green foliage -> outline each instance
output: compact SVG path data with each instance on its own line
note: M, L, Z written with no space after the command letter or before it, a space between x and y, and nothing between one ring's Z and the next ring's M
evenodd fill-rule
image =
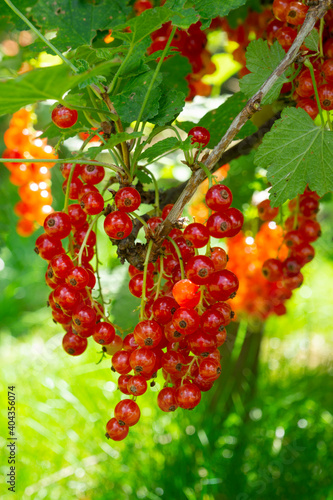
M0 115L8 113L12 113L29 104L33 104L39 101L49 99L59 100L69 87L79 82L82 76L69 76L70 71L66 66L61 65L44 68L36 69L18 77L14 80L9 80L4 82L0 82Z
M319 40L319 34L317 30L315 29L314 28L306 38L305 37L304 43L305 47L315 52L319 51L318 50Z
M255 161L258 166L268 169L267 179L272 183L270 198L272 206L277 206L303 192L308 183L310 190L316 190L320 197L333 189L333 161L332 150L333 142L332 133L316 126L313 121L303 109L287 108L282 111L281 118L275 122L271 131L265 135L264 139L255 156Z
M281 46L277 41L269 48L267 41L260 39L251 42L248 47L246 53L246 67L252 72L244 76L240 81L240 87L242 92L249 98L255 94L279 64L285 56L285 52ZM280 76L266 95L262 100L262 104L269 104L275 101L279 96L283 83L286 82L291 70L289 69Z
M87 1L83 2L79 0L57 0L50 2L39 0L32 10L32 16L37 25L44 30L57 30L56 38L52 39L52 43L62 52L79 47L81 45L90 44L98 30L109 29L113 28L124 23L128 14L131 12L131 8L126 6L127 1L119 0L114 0L110 2L105 1L95 4ZM50 53L50 50L43 42L39 42L36 46L37 51L46 50Z
M175 137L169 137L158 142L153 145L142 152L139 158L139 160L143 159L147 159L147 162L150 163L157 158L167 152L179 147L179 140Z

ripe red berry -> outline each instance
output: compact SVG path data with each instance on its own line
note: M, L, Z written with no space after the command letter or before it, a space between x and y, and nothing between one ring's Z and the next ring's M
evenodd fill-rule
M209 238L209 232L207 228L203 224L199 223L190 223L185 229L183 234L186 242L188 246L192 246L195 248L201 248L207 245Z
M60 104L59 104L53 109L51 117L54 124L60 128L64 129L72 127L77 121L78 117L78 111L70 109Z
M127 384L130 379L131 379L132 375L124 374L126 375L120 375L118 379L118 387L122 393L128 395L130 394L127 388Z
M276 31L276 38L277 40L285 51L286 52L289 50L293 43L297 35L297 30L287 26L283 26L283 27Z
M327 59L323 64L321 68L321 72L325 80L329 83L333 83L333 59Z
M88 184L95 185L101 182L104 178L105 174L105 170L103 166L95 165L83 165L81 171L81 177L84 182Z
M144 275L143 273L139 273L132 277L129 283L129 290L131 294L138 298L142 297L143 289L143 283ZM146 295L148 294L150 290L154 287L154 281L152 277L152 276L147 274L146 279Z
M296 258L292 256L284 260L283 265L283 273L285 277L291 277L295 276L300 272L301 266L297 258Z
M66 238L69 234L71 230L71 225L69 215L63 212L53 212L47 216L44 221L44 229L47 234L54 237L61 239Z
M228 256L224 249L220 247L212 247L211 250L211 255L210 257L213 263L215 271L219 271L225 269L226 266L228 261Z
M200 146L205 147L209 143L210 139L210 135L209 131L205 128L204 127L197 126L193 128L188 132L188 136L192 136L191 143L192 144L198 143Z
M66 284L58 286L54 291L54 299L57 304L65 311L72 311L79 304L80 300L80 293L74 290Z
M172 204L167 204L163 209L161 215L162 219L165 220L172 209L174 205Z
M216 272L211 275L211 278L207 288L211 296L217 300L224 301L235 296L239 286L238 278L235 274L225 268L224 270Z
M131 278L137 274L142 273L143 273L143 267L141 270L130 264L128 270L129 275ZM150 262L147 269L148 275L152 274L154 272L155 268L154 264L151 262Z
M176 392L174 388L172 387L164 387L159 393L157 399L157 403L160 409L165 412L171 412L176 410L178 406L178 404L176 400Z
M92 335L94 331L96 320L96 312L94 308L87 305L79 304L75 309L72 315L72 319L74 327L78 332L81 336L87 337Z
M313 247L308 243L302 243L292 249L292 256L296 257L296 258L301 265L302 267L313 259L315 255L315 251Z
M89 276L88 272L84 267L80 266L76 266L71 269L71 270L67 276L65 282L72 288L76 290L83 290L88 284L89 280Z
M112 358L112 366L117 373L124 374L128 374L131 370L132 368L129 361L131 353L128 351L122 350L118 350L120 351L115 352Z
M172 293L177 303L182 307L195 307L199 304L201 294L200 291L200 286L193 283L189 279L185 279L178 282L173 286Z
M93 334L93 338L98 344L103 345L107 345L111 343L114 339L115 337L115 329L112 324L111 324L107 322L100 322L95 326L95 330Z
M286 19L287 23L294 25L302 25L305 19L308 10L308 6L304 5L302 2L298 1L292 1L289 6L289 7Z
M73 356L76 356L81 354L86 350L87 346L87 339L79 337L80 336L76 335L70 331L69 332L65 334L63 338L62 345L65 351L69 354Z
M67 254L63 253L59 255L57 255L51 259L53 260L50 261L50 265L54 274L57 278L64 279L66 278L69 272L73 269L74 265L71 259Z
M126 212L131 212L136 210L140 207L141 201L141 197L139 192L134 188L129 186L119 189L115 196L115 203L119 211Z
M204 332L204 331L200 329L188 337L188 342L192 353L197 356L207 357L209 353L214 352L217 348L217 341L215 336Z
M145 320L138 323L134 329L134 337L137 344L141 347L145 347L151 349L157 346L162 338L162 330L160 326L156 321L150 320Z
M288 289L291 290L293 290L300 287L302 285L304 277L300 271L297 275L290 277L284 278L282 281L283 286Z
M303 237L305 241L312 242L316 241L321 234L321 229L320 224L316 221L309 219L305 219L300 225L299 230Z
M82 168L85 165L79 164L65 163L60 166L60 170L62 175L67 180L70 174L73 166L74 166L74 170L72 175L72 179L76 179L81 174Z
M72 180L69 187L69 199L72 200L77 200L79 195L80 190L83 186L83 184L81 180L77 178L73 179ZM67 185L68 183L66 179L62 185L62 188L65 195L67 190Z
M132 368L135 372L140 373L144 372L145 373L150 373L153 369L155 365L156 360L156 356L153 350L145 348L140 348L130 353L130 357L129 361Z
M130 427L134 425L139 421L140 417L140 411L139 407L135 401L128 399L124 399L117 404L114 411L115 417L118 422L121 426L126 425Z
M80 246L82 245L85 238L88 230L89 229L89 225L90 224L86 223L80 227L74 232L73 236L76 244ZM86 241L86 245L90 246L94 246L96 243L96 234L94 231L90 231L88 237Z
M244 217L241 211L236 208L230 207L232 208L227 209L225 213L227 214L231 223L231 228L228 233L227 236L229 237L233 237L237 235L240 231L243 225L244 221Z
M49 261L55 256L65 252L60 239L48 235L48 234L44 233L37 238L35 245L36 245L34 251L42 258Z
M307 196L300 200L299 207L300 213L306 217L310 217L315 214L319 211L319 200L311 196Z
M332 110L333 108L333 86L332 82L327 84L321 85L318 89L319 100L322 108L326 110Z
M181 373L183 367L186 363L185 358L180 352L168 350L170 351L168 351L162 355L161 362L161 366L167 373L176 375Z
M218 184L211 187L207 192L205 198L206 203L209 208L215 211L221 212L225 210L230 207L233 198L232 194L230 190L226 185Z
M277 207L271 207L270 200L266 199L259 203L257 207L258 209L258 214L259 218L263 221L270 221L274 219L275 219L279 212L279 208Z
M207 223L207 228L210 235L214 237L219 239L228 236L232 228L232 224L226 210L223 212L215 212L208 218Z
M191 258L187 263L185 267L185 271L187 278L196 284L201 285L208 283L211 275L215 270L212 260L208 257L203 255L198 255Z
M215 380L220 376L221 372L221 367L220 363L213 360L213 359L206 358L201 361L201 362L199 366L199 373L203 379L214 381Z
M309 98L304 98L299 100L296 106L296 108L301 108L308 113L310 117L314 120L317 116L319 111L318 108L317 104L313 99Z
M92 192L91 192L86 194L81 198L80 205L84 212L88 214L89 215L96 215L102 212L104 208L104 201L103 197L100 193Z
M127 334L123 342L123 349L127 351L131 352L135 350L139 347L135 340L134 335L134 333L129 333L131 334Z
M299 230L292 230L285 234L284 238L284 242L287 246L289 248L293 248L303 243L303 239L302 234Z
M218 332L224 330L224 318L222 314L218 310L211 307L204 312L201 317L201 325L204 332L213 335L217 335Z
M107 215L104 221L104 229L106 233L110 238L120 240L125 238L131 234L133 227L132 221L128 215L124 212L116 211Z
M144 394L147 390L147 383L144 377L140 375L136 375L132 377L131 377L128 382L127 387L129 394L136 396L139 396Z
M201 399L201 392L199 388L193 383L185 383L177 389L175 394L177 403L181 408L188 409L192 409L200 403Z
M70 220L71 226L76 229L83 226L85 223L87 219L87 214L84 212L79 204L73 204L68 206L68 213Z
M201 322L199 314L193 309L189 308L180 307L180 308L176 310L172 318L172 322L177 331L182 332L186 335L190 334L197 330L200 326Z
M262 272L264 276L267 280L271 282L275 282L281 279L283 275L283 266L282 262L278 259L272 259L274 258L270 259L269 259L264 262L262 268Z
M126 438L128 434L129 430L129 429L127 425L120 425L117 420L116 418L112 418L107 422L106 427L106 436L111 439L115 441L120 441Z
M234 318L235 314L231 307L229 303L225 302L217 302L211 307L214 309L218 311L223 317L223 322L224 326L227 326L231 321Z
M154 318L159 324L164 325L168 323L172 320L173 315L179 306L175 299L171 297L166 296L160 297L153 303L152 307L152 311Z
M286 22L287 16L289 11L289 7L293 0L275 0L273 1L273 5L272 7L275 18L283 22Z

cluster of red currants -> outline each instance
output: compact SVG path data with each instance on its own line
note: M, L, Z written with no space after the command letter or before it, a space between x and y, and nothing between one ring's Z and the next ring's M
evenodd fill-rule
M200 21L190 26L188 30L177 29L171 43L171 47L189 60L192 67L192 72L186 78L189 88L189 92L186 100L191 101L196 95L209 97L211 91L211 86L202 81L202 76L215 73L216 67L211 59L211 53L206 49L207 41L207 36L205 32L201 30L201 22ZM152 41L150 46L147 51L149 55L159 51L164 50L172 30L172 24L169 22L162 25L162 27L151 34ZM137 16L143 12L154 7L153 2L145 0L137 0L133 6ZM163 5L164 1L159 4Z
M276 258L272 258L265 261L262 268L262 271L266 279L271 282L282 282L283 287L290 290L297 288L303 283L303 276L300 270L314 258L315 251L311 243L317 240L321 233L320 225L316 219L316 215L319 209L319 197L316 192L306 189L303 194L290 201L288 206L291 214L286 220L284 224L285 233L283 239L283 243L288 249L288 256L283 260ZM268 220L273 218L278 214L278 209L270 207L269 200L266 200L258 206L259 217L263 220Z
M291 0L273 0L272 9L267 8L260 13L254 12L250 10L246 22L241 24L234 29L229 26L226 18L220 21L221 26L227 33L230 40L237 42L240 46L232 52L234 59L243 65L240 71L240 77L250 73L246 66L246 48L254 34L257 38L261 37L266 38L270 46L277 40L286 52L289 50L297 35L298 31L305 19L309 7L302 2ZM310 59L313 66L315 84L317 87L319 100L322 110L333 110L333 40L331 36L333 25L333 10L331 9L325 14L321 43L322 51L318 56ZM293 82L284 83L281 93L290 95L290 99L296 101L296 107L304 109L312 119L315 119L319 111L315 96L314 84L309 67L305 64L294 66L298 74ZM302 45L303 55L314 56L313 52ZM314 28L320 32L320 20Z
M162 246L162 252L155 264L149 263L143 272L133 266L129 267L130 280L129 287L131 293L142 300L140 320L132 332L125 337L122 348L112 356L112 370L120 374L117 385L122 393L135 397L144 394L147 389L147 381L155 378L160 368L165 381L164 388L158 393L157 404L161 410L167 412L175 411L178 407L191 410L198 405L201 399L201 392L210 390L221 371L219 348L226 340L226 327L235 316L228 301L235 296L239 285L236 275L226 268L228 260L227 254L221 247L210 247L210 237L234 236L241 230L243 219L239 211L231 208L232 194L225 185L213 185L206 194L206 205L215 212L210 216L213 222L205 224L192 222L182 232L179 228L172 229ZM114 415L106 424L107 436L118 442L127 436L131 426L138 422L141 413L136 400L124 399L116 405ZM160 218L154 217L148 220L147 229L152 234L173 207L168 204L163 210ZM156 385L153 379L150 385Z
M33 113L25 109L21 109L12 116L9 126L4 135L4 141L7 149L1 155L9 161L4 164L11 173L9 179L11 183L18 187L18 193L20 197L20 201L15 204L14 211L19 218L16 228L18 235L25 237L29 236L43 223L45 216L53 210L51 206L52 200L50 174L50 169L55 163L41 162L41 159L57 159L57 156L52 147L47 144L47 139L38 137L43 132L37 132L33 127ZM35 163L25 163L26 158L30 160L35 159ZM21 160L21 162L12 162L11 159Z

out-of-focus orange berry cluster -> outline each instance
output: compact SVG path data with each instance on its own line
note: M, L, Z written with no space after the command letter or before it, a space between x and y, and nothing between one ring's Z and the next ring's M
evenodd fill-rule
M244 314L256 317L261 320L264 320L271 314L283 315L286 311L284 302L291 297L291 289L285 288L282 281L274 283L268 281L262 273L262 265L267 259L274 258L278 255L282 260L288 256L288 249L283 243L283 229L273 221L263 223L255 237L247 236L242 232L235 237L228 240L229 269L233 272L237 272L239 279L240 286L236 296L233 300L233 308L239 317Z
M4 135L4 141L7 149L3 153L3 158L14 159L22 159L22 163L10 162L3 163L11 173L9 178L10 182L19 188L18 193L21 199L14 207L14 212L19 218L17 225L17 231L20 236L30 236L43 223L46 216L53 211L51 206L52 200L50 174L50 169L55 163L49 162L24 163L24 159L44 159L51 160L59 158L51 145L47 145L47 138L40 138L41 133L33 129L33 113L25 109L22 109L13 115L9 127Z

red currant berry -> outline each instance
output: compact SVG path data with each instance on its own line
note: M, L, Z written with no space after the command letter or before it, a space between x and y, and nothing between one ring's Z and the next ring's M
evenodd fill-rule
M289 50L293 43L297 35L297 30L287 26L279 29L276 33L276 38L279 43L285 51L286 52Z
M207 357L211 353L217 349L217 341L215 336L204 332L204 331L199 329L194 333L188 337L188 341L190 349L194 355L198 356Z
M185 383L179 387L176 391L176 400L178 404L181 408L187 409L191 409L195 407L200 403L201 399L201 392L199 388L193 383Z
M174 388L170 387L164 387L159 393L157 399L157 403L160 409L165 412L172 412L176 410L178 406L178 404L176 400L176 393Z
M235 296L239 286L239 282L237 276L229 270L225 269L226 270L219 271L212 274L209 284L208 283L207 288L211 296L217 300L224 301Z
M71 323L71 316L70 316L65 313L60 309L57 309L52 311L52 317L54 321L62 325L70 325Z
M65 311L70 311L74 309L80 301L80 294L67 285L65 284L63 285L59 285L54 291L54 299L57 304Z
M70 109L60 104L58 104L53 110L51 116L53 123L58 127L64 129L72 127L77 121L78 117L78 111Z
M160 326L156 321L150 320L145 320L137 324L134 330L134 336L135 340L140 347L145 347L150 349L156 347L162 339L162 330Z
M57 278L64 279L66 278L69 272L73 269L74 265L70 257L67 255L63 253L64 254L57 255L50 260L50 265L54 274Z
M65 252L60 239L50 236L45 233L38 237L35 244L36 244L34 251L42 258L49 261L55 256Z
M212 247L211 250L211 255L210 257L213 263L215 271L219 271L225 269L226 266L228 261L228 256L224 249L220 247Z
M69 187L69 199L72 200L77 200L79 195L80 190L83 186L83 184L81 180L77 178L73 179L72 180ZM68 184L67 180L66 179L62 185L62 188L65 195L68 188L67 184Z
M188 132L188 136L192 136L191 140L191 144L195 144L197 143L202 147L206 147L210 140L210 135L209 131L205 128L204 127L197 126L193 128Z
M203 224L197 223L191 223L185 228L184 233L184 238L188 246L192 246L195 248L201 248L207 245L209 238L209 232L207 228Z
M70 331L63 337L62 345L65 351L69 354L73 356L81 355L86 349L87 347L87 339L79 337L80 336L76 335Z
M139 407L135 401L128 399L124 399L117 404L114 411L115 417L121 426L126 425L130 427L134 425L139 421L140 417L140 411Z
M196 331L200 326L201 322L199 314L193 309L180 307L180 308L176 310L173 316L172 322L177 331L182 332L186 335L188 335Z
M70 220L71 226L75 229L77 229L81 227L85 224L87 218L87 214L84 212L79 204L73 204L68 206L68 213Z
M116 372L124 375L129 373L130 372L132 368L129 361L131 353L127 351L123 350L120 350L115 353L114 354L112 358L112 366Z
M305 219L300 225L300 226L299 230L302 235L302 236L305 241L312 242L316 241L321 234L321 229L320 224L316 221L309 219Z
M235 314L231 307L229 303L225 302L218 302L212 306L212 309L217 310L223 317L223 322L224 326L227 326L231 321L234 318Z
M266 199L259 203L257 207L258 209L258 215L261 221L270 221L276 218L279 212L279 208L277 207L271 207L270 200Z
M333 83L333 59L327 59L323 64L321 68L321 72L325 80L329 83Z
M136 275L136 274L143 273L143 268L140 270L134 266L130 264L128 270L129 275L131 278ZM148 265L147 271L147 275L154 273L155 269L155 267L153 263L151 261Z
M290 277L284 278L282 282L283 286L288 289L291 290L293 290L298 288L302 285L304 277L300 271L297 275ZM286 312L282 313L285 314L285 313Z
M284 242L287 246L289 248L293 248L303 243L303 238L301 233L297 230L293 230L286 233L286 234L284 238Z
M44 221L44 229L47 234L54 237L61 239L66 238L69 234L71 230L71 225L69 215L63 212L53 212L46 217Z
M308 113L310 117L314 120L317 116L319 111L318 108L317 104L313 99L309 98L304 98L299 100L296 106L296 108L301 108Z
M176 375L180 373L182 371L183 367L186 363L185 358L180 352L172 351L170 350L163 354L161 360L161 365L162 367L167 373Z
M125 238L131 234L133 227L132 221L128 215L124 212L116 211L107 215L104 221L104 229L106 233L110 238L120 240Z
M131 294L138 298L142 297L143 290L143 286L144 274L142 273L138 273L132 278L131 279L129 283L129 290ZM153 278L149 275L147 275L146 278L146 295L150 293L149 292L154 286L154 282Z
M122 393L128 395L130 394L127 388L127 384L128 382L132 377L132 375L124 374L126 375L120 375L120 377L118 379L118 387Z
M283 266L282 262L278 259L273 259L273 258L265 261L262 267L262 272L264 276L267 280L271 282L275 282L281 279L283 275Z
M231 223L231 228L226 236L231 237L233 237L239 233L243 225L244 221L244 217L241 211L237 209L232 207L232 208L227 209L225 213L227 214Z
M139 347L135 340L134 335L134 333L129 333L131 334L127 334L123 342L123 349L127 351L131 352L135 350Z
M115 203L119 211L126 212L132 212L136 210L140 207L141 201L141 197L138 191L134 188L129 186L122 188L116 193L115 198Z
M305 196L300 202L299 207L300 213L306 217L310 217L315 214L319 211L319 201L315 198L311 196Z
M292 1L289 6L288 13L286 19L287 23L294 25L302 25L305 19L308 9L308 7L301 2L299 1Z
M181 338L184 334L184 332L182 332L178 331L171 321L171 322L166 325L165 326L164 330L164 334L168 342L179 342Z
M65 163L60 166L60 170L62 175L65 179L68 179L69 176L73 166L74 168L74 170L72 175L72 179L76 179L81 174L82 168L85 165L79 164Z
M203 379L214 381L215 380L220 377L221 371L221 367L220 363L208 358L204 358L201 362L199 366L199 373Z
M178 282L173 286L172 293L177 303L182 307L195 307L199 304L201 294L200 291L200 286L193 283L190 280L186 279Z
M88 184L95 185L101 182L104 178L105 174L105 170L103 166L95 165L83 165L83 167L81 171L81 177L84 182Z
M83 290L88 284L89 280L89 276L88 272L84 267L80 266L76 266L71 269L71 270L67 276L66 280L65 280L68 285L72 288L76 290Z
M300 272L301 266L297 258L296 258L292 256L286 259L283 263L283 273L285 277L291 277L295 276Z
M108 355L112 355L122 349L123 344L123 340L122 339L119 335L115 335L115 337L113 341L109 344L104 347L105 351Z
M161 215L162 219L165 220L172 209L174 205L172 204L167 204L163 209Z
M212 260L208 257L203 255L198 255L191 258L187 263L185 267L185 271L187 278L196 284L201 285L208 283L211 275L215 270Z
M138 373L150 373L153 369L155 365L156 360L156 356L154 352L150 349L144 348L140 348L130 353L130 358L129 362L133 370Z
M112 324L111 324L107 322L100 322L95 326L95 330L93 334L93 337L94 341L101 345L107 345L111 343L114 339L115 337L115 329Z
M151 1L147 0L136 0L133 7L137 15L139 15L143 12L149 9L153 9L153 5Z
M229 208L232 202L233 197L230 190L226 185L218 184L211 187L207 192L205 197L206 205L211 209L215 211L221 212Z
M273 13L276 19L277 19L283 22L286 22L287 17L289 10L290 4L291 4L293 0L274 0L272 8L273 8Z
M126 438L128 434L129 430L128 426L126 425L120 425L117 420L116 418L112 418L107 422L106 427L106 437L110 438L115 441L120 441Z
M226 210L225 212L216 212L209 217L207 221L207 228L211 236L219 239L228 236L232 228L232 224Z
M322 108L326 110L332 110L333 108L333 84L331 83L321 85L318 89L319 100Z
M132 377L131 377L129 381L128 380L127 388L130 394L135 396L139 396L144 394L147 390L147 383L144 377L140 375L136 375Z
M88 214L89 215L96 215L102 212L104 208L104 201L103 196L99 193L91 192L86 194L81 198L80 205L84 212Z
M79 190L78 197L79 202L81 202L83 198L86 194L95 193L99 193L98 189L93 185L91 184L82 184L82 185Z
M166 296L160 297L153 303L152 307L152 311L154 318L159 324L164 325L168 323L172 320L173 315L179 306L175 299L171 297Z
M204 332L213 335L217 335L218 332L224 330L224 318L222 314L217 310L213 308L209 308L202 314L201 319L201 325Z
M74 327L78 331L80 335L83 333L82 336L87 337L92 335L94 331L96 320L96 313L95 309L89 306L81 304L82 305L77 306L72 316L72 319Z
M315 255L315 251L313 247L308 243L303 243L298 246L294 247L292 250L292 256L296 257L296 258L300 263L302 267L313 259Z

